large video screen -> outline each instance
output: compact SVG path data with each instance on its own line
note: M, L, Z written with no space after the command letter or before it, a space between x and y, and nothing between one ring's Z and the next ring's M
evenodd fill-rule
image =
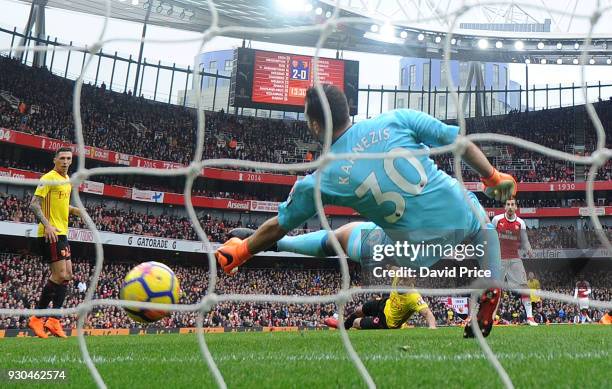
M241 48L235 51L235 63L232 80L232 94L231 102L233 106L278 110L295 111L299 112L303 111L305 94L308 88L314 84L314 57ZM319 78L322 83L335 85L344 91L347 97L351 114L356 114L357 110L358 90L358 62L326 58L319 58Z
M252 100L255 102L303 106L307 89L314 84L314 57L257 51L255 57ZM344 90L344 61L322 58L319 61L319 75L321 83L332 84Z

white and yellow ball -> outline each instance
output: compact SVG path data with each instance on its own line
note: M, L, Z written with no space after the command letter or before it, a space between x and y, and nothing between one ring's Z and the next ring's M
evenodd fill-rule
M127 275L124 280L120 293L120 298L124 300L170 304L174 304L178 303L180 295L180 289L179 280L171 269L167 266L158 262L145 262L133 268ZM145 323L149 323L154 322L170 314L170 311L162 310L141 309L129 307L124 307L125 310L129 317L138 322Z

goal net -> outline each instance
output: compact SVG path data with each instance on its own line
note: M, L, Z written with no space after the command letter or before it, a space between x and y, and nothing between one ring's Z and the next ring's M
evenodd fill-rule
M216 304L223 302L273 302L295 304L336 303L342 321L346 304L355 295L367 292L391 292L391 287L370 287L366 289L351 287L347 258L331 229L323 207L320 189L321 181L316 182L315 199L319 222L329 233L330 240L338 257L342 279L341 288L337 293L323 296L288 296L253 294L216 294L217 276L217 265L210 242L198 220L191 198L193 183L204 167L254 168L271 171L304 171L324 168L334 161L345 159L394 159L400 157L412 158L425 153L404 151L390 155L361 153L338 155L330 152L332 136L330 109L318 77L317 59L326 39L340 26L382 24L388 20L352 16L342 17L339 6L347 2L338 1L330 15L318 24L290 28L264 29L219 24L219 11L212 0L207 1L213 23L199 36L200 54L214 37L239 32L247 37L302 34L309 32L319 32L314 64L316 89L323 106L327 127L321 156L311 163L281 164L239 160L216 160L204 159L205 119L204 110L200 108L200 89L194 88L197 114L197 139L194 157L189 166L168 170L120 167L85 168L85 149L80 101L84 75L98 51L111 41L106 39L107 26L113 4L110 0L106 0L106 20L98 39L85 47L58 46L55 50L84 50L90 53L81 74L74 87L73 113L78 156L77 169L69 181L76 187L93 175L123 175L182 176L186 178L184 192L186 209L199 238L203 241L208 252L209 278L207 291L198 303L190 305L171 305L93 298L104 262L104 250L97 227L86 211L78 191L73 191L74 200L80 209L86 224L93 234L95 245L95 268L83 302L75 308L56 310L0 309L0 315L78 315L78 339L82 357L99 388L107 387L89 353L83 329L86 317L96 306L132 307L189 312L197 312L197 337L201 352L219 387L226 387L225 380L208 348L203 329L203 316ZM592 104L585 98L587 110L596 132L596 149L588 156L567 153L515 137L491 133L467 134L464 112L457 110L460 133L453 145L428 150L430 155L452 154L456 179L465 187L462 177L461 158L465 150L467 140L510 145L557 159L587 166L586 200L590 219L604 247L612 252L612 246L604 233L595 208L593 187L597 172L612 156L612 150L606 148L604 129ZM450 71L450 62L453 58L453 41L460 18L476 5L482 7L499 4L495 1L455 2L444 11L437 10L436 18L443 20L448 27L446 34L441 34L446 81L451 90L450 97L458 108L462 104ZM589 59L588 51L595 26L609 16L610 8L599 8L593 14L583 15L575 10L565 11L549 9L535 2L512 2L525 9L533 9L588 22L591 28L584 38L584 50L580 59L582 80L584 86L585 66ZM376 387L375 383L353 346L346 330L340 325L339 333L347 353L368 387ZM506 387L512 387L512 381L482 335L476 329L475 315L472 315L472 325L478 342L490 363L495 368ZM425 296L442 296L470 294L476 298L487 285L479 285L469 289L418 289ZM580 301L572 296L540 290L536 293L541 297L576 304ZM429 22L416 11L414 17L391 21L393 25L406 26ZM35 186L39 184L37 180L0 177L0 183ZM612 309L612 302L590 301L592 307ZM12 47L13 51L47 50L45 46L35 47ZM200 85L200 74L193 72L194 85ZM169 39L155 42L171 45L177 41ZM519 289L515 292L528 294L532 291ZM466 197L475 214L479 215L475 208ZM487 222L479 216L482 226ZM192 69L199 69L196 62ZM471 298L471 306L477 299ZM8 52L8 47L0 50Z

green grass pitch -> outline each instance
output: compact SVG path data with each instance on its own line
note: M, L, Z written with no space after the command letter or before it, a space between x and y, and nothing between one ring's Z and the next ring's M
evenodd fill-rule
M356 388L365 386L346 354L337 331L306 331L305 332L239 333L206 334L208 344L229 388L270 388L339 387ZM501 387L501 381L485 358L476 341L461 339L462 328L443 328L436 330L420 329L350 332L351 340L379 388L413 387L462 388L475 387ZM564 326L515 327L496 327L488 340L517 388L602 388L611 386L612 358L609 352L612 342L612 327L595 325ZM183 335L163 335L88 337L87 342L92 355L109 388L176 388L215 387L210 373L200 354L195 334ZM67 369L68 379L61 387L81 388L94 387L94 383L81 359L76 338L65 339L7 338L0 340L0 369ZM0 387L43 387L38 383L10 384L5 378ZM47 387L60 387L56 384L47 384Z

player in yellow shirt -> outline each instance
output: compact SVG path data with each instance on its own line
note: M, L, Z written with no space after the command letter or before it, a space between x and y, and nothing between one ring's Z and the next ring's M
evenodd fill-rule
M414 291L410 291L406 293L400 293L396 290L393 290L388 297L384 297L379 299L371 299L355 310L352 314L348 316L344 323L344 327L347 329L353 328L358 329L398 329L412 317L417 312L424 318L429 328L436 329L436 320L428 306L418 292ZM392 285L395 288L405 285L404 279L395 276ZM337 328L338 324L336 319L332 318L328 318L323 322L331 327Z
M31 201L30 208L37 218L39 222L37 235L42 256L45 261L50 263L51 275L44 286L39 300L35 309L46 309L52 301L54 308L61 308L66 297L67 285L72 278L72 270L70 246L67 239L69 214L80 215L80 209L70 206L71 183L67 182L63 184L53 184L47 185L39 184ZM53 170L41 176L41 182L50 181L61 181L69 179L68 170L72 162L72 152L70 148L62 147L57 150L53 158L54 166ZM55 336L66 338L65 334L58 319L50 316L46 321L36 316L31 316L28 324L38 337L47 338L46 328Z
M452 307L449 307L447 311L447 325L449 325L449 326L454 324L454 311Z
M530 296L531 302L534 307L537 307L541 302L542 301L540 297L535 294L534 291L537 290L541 289L541 286L539 281L535 276L533 272L529 272L528 277L527 285L531 290Z

